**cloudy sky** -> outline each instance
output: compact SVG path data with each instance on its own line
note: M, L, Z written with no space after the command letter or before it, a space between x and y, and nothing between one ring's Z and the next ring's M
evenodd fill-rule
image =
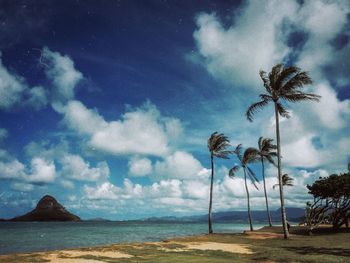
M253 123L247 121L244 114L248 106L257 100L263 89L258 73L261 68L268 72L275 63L294 64L310 72L315 83L306 89L322 96L321 102L286 105L291 111L291 119L281 119L283 170L294 178L295 186L286 189L286 205L303 207L308 197L305 185L322 176L345 170L350 159L350 7L349 1L206 1L47 1L38 3L0 0L0 218L9 218L29 211L44 194L51 194L70 210L83 218L103 217L113 219L127 219L153 216L205 214L208 206L210 163L206 141L212 132L218 131L227 135L233 145L256 146L259 136L275 138L272 106L257 114ZM214 211L244 210L246 205L242 174L232 180L226 175L237 159L217 160L214 190ZM278 209L278 193L271 188L277 181L275 167L267 167L267 180L270 202L273 209ZM263 192L251 188L253 209L264 209Z

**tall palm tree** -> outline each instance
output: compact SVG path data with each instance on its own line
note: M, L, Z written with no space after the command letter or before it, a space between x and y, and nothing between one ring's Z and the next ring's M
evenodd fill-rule
M253 115L259 110L266 106L271 102L274 104L275 113L276 131L277 153L278 178L279 184L282 220L284 233L284 238L288 238L289 234L287 226L287 222L284 202L284 198L282 180L281 151L280 142L279 119L279 115L289 118L289 113L282 103L283 101L292 102L298 102L307 100L314 101L319 101L320 96L314 94L302 92L302 89L304 85L312 84L312 81L308 73L295 66L286 67L282 64L278 64L274 66L269 74L261 70L259 73L263 83L266 93L260 95L261 100L251 105L246 112L246 116L249 121L253 121Z
M247 173L249 177L249 178L257 190L258 188L255 183L258 182L258 181L254 173L247 165L250 163L256 162L257 161L259 157L258 152L255 148L250 147L245 150L242 157L242 146L240 143L233 152L237 157L240 163L239 165L236 165L232 167L229 171L229 176L233 179L241 166L243 168L244 176L245 188L247 197L247 201L248 217L250 226L250 230L253 231L252 219L250 207L250 197L248 188L247 183Z
M258 148L257 150L260 157L261 164L262 168L262 172L264 191L265 199L267 215L269 224L269 226L272 226L272 222L270 213L269 209L267 193L266 187L265 174L265 163L264 161L266 160L271 164L275 165L274 158L275 157L277 157L277 152L273 151L277 149L277 145L273 144L273 139L260 137L258 141Z
M293 183L294 179L292 178L287 174L283 174L282 179L282 185L285 186L291 186L295 185ZM273 189L276 189L274 188L279 187L279 184L275 184L274 186L273 184Z
M209 203L208 222L209 234L213 233L212 224L212 196L213 189L214 167L214 157L226 159L229 159L228 155L232 152L226 149L230 146L229 140L224 134L216 132L214 132L214 134L213 132L208 140L208 148L210 153L211 167L211 174L210 195Z

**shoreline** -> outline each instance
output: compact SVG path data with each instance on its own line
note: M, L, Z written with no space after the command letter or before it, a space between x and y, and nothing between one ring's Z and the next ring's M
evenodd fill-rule
M241 233L223 233L196 235L181 237L170 238L159 242L136 242L69 249L54 250L41 252L25 253L17 253L4 255L0 255L0 262L43 262L64 263L85 262L89 263L112 262L151 262L232 262L277 262L292 261L299 262L303 260L311 262L347 262L350 255L350 250L347 245L350 240L350 230L344 228L341 232L327 234L321 233L317 233L312 236L295 233L306 228L294 226L294 232L289 240L284 240L281 231L281 227L263 227L252 232L248 231ZM326 230L330 227L322 227ZM328 240L332 240L331 244Z

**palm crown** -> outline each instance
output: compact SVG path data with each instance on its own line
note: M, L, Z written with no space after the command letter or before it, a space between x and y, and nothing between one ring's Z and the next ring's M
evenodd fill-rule
M289 117L289 113L281 102L281 100L292 102L296 102L306 100L311 100L318 101L320 97L316 94L306 93L301 91L304 85L312 84L312 81L308 73L295 66L286 67L282 64L278 64L274 66L269 74L261 70L259 73L263 83L266 93L259 95L261 100L251 105L247 110L246 115L249 121L252 121L254 114L259 110L265 106L270 102L275 102L279 114L284 117Z
M214 156L220 158L228 159L229 154L230 154L233 152L226 149L230 146L230 145L228 137L221 133L219 134L218 132L214 132L210 137L208 140L208 148L212 156Z
M242 165L242 167L247 169L248 176L255 187L257 190L258 188L255 182L259 182L253 171L249 166L246 166L250 163L253 163L259 160L259 155L258 150L252 147L247 148L242 155L242 146L240 143L235 149L232 153L236 154L240 162L240 166L239 165L236 165L232 167L229 171L229 177L234 178L236 173L239 169Z
M293 183L294 179L287 174L283 174L282 179L282 185L285 186L291 186L295 185ZM273 189L274 189L279 186L279 184L275 184L274 186L273 184Z
M259 150L259 154L261 157L262 158L268 160L271 164L275 165L275 161L274 161L273 157L277 157L277 152L273 150L275 150L277 149L277 145L273 144L273 139L260 137L258 143Z

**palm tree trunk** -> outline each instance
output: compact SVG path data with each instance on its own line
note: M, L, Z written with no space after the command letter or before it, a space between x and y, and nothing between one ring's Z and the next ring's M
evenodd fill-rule
M250 227L250 231L253 231L252 219L251 215L250 206L250 198L247 184L246 171L245 167L243 167L244 173L245 187L247 196L247 200L248 214L249 221Z
M266 187L265 177L264 166L264 160L262 156L261 160L262 166L262 170L263 182L264 188L265 200L267 212L268 220L270 228L272 225L271 217L269 209L267 194Z
M211 155L211 178L210 193L209 204L208 221L208 232L209 234L213 233L212 224L212 200L213 184L214 170L214 166L213 155Z
M276 101L274 105L275 107L276 129L277 152L278 162L278 176L280 196L281 210L282 218L282 222L284 234L284 237L286 240L289 236L289 231L288 233L286 214L284 202L283 186L282 182L282 178L281 159L280 140L279 121L279 115L277 107L277 103Z

